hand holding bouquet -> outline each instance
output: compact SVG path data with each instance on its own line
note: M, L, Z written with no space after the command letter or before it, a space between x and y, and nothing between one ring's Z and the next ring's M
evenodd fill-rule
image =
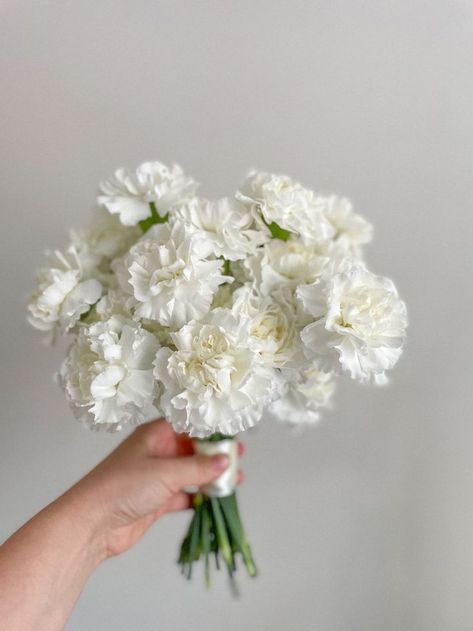
M120 169L100 186L95 219L85 229L72 232L66 251L52 253L46 266L39 271L37 287L29 305L31 323L53 339L59 333L70 333L74 338L58 378L77 417L93 429L118 430L162 415L176 431L195 437L195 449L202 453L224 452L230 456L231 465L218 481L195 494L193 518L178 559L189 578L193 562L204 556L207 579L211 554L224 562L231 576L236 569L235 558L240 555L250 575L257 573L236 503L236 435L259 423L263 415L295 424L313 423L330 400L337 375L344 373L361 382L385 383L385 372L394 366L401 354L407 323L406 310L391 280L370 273L362 259L362 246L371 240L371 224L355 213L348 199L315 193L285 176L252 172L234 196L214 201L196 197L197 183L175 165L171 170L159 162L146 162L133 171Z

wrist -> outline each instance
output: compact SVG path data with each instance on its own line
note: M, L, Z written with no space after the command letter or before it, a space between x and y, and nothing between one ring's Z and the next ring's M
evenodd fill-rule
M94 493L76 486L72 488L52 503L49 507L60 516L64 526L74 539L75 543L80 545L86 557L85 561L91 572L107 557L105 541L105 528L100 503Z

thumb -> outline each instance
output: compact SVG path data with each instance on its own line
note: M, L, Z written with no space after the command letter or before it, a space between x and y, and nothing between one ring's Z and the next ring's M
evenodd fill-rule
M219 454L214 456L198 455L188 456L173 458L160 459L160 471L162 479L169 487L175 491L180 490L187 486L201 486L214 480L225 471L229 464L229 459L227 455L223 454Z

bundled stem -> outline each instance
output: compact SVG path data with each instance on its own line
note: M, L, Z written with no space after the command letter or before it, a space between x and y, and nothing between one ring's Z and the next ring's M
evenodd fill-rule
M214 554L217 570L220 566L220 559L224 562L232 581L237 568L235 559L240 555L249 575L253 577L257 575L257 570L240 516L235 492L225 497L210 497L199 491L194 497L194 514L187 532L182 543L178 561L181 566L182 573L189 579L191 578L193 563L199 561L203 556L204 564L204 573L206 585L210 588L210 557ZM214 435L210 438L212 442L228 438L220 435Z

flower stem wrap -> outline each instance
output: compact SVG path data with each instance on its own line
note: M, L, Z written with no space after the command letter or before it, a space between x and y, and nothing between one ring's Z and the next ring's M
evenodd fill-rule
M218 570L220 557L226 565L231 580L233 581L236 568L236 557L239 553L250 576L256 576L257 571L241 520L235 491L237 479L237 442L232 438L214 433L209 439L193 441L196 452L207 455L224 454L228 455L230 460L228 468L217 480L201 489L194 497L194 514L186 535L182 543L179 559L183 574L191 579L193 562L198 561L203 555L205 581L210 588L210 557L213 553Z
M235 490L237 482L237 465L238 461L237 450L237 442L232 439L225 439L217 441L210 441L199 439L193 441L195 453L212 456L218 454L226 454L229 458L229 464L227 468L217 479L201 488L202 492L209 497L226 497L232 495Z

